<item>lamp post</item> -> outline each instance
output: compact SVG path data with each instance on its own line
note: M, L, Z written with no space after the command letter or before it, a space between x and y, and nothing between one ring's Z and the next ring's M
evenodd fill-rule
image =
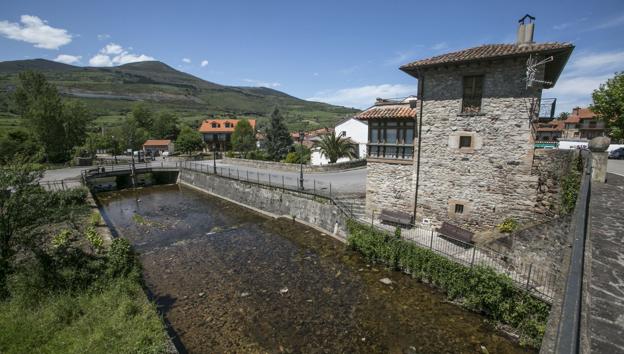
M213 171L215 175L217 174L216 161L216 143L213 143L212 147L213 157Z
M300 164L300 177L299 181L300 189L304 190L303 166L303 149L304 133L306 133L302 130L300 130L299 133L300 150L299 154Z

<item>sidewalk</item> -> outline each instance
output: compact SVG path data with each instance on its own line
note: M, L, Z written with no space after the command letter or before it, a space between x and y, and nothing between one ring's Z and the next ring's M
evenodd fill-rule
M587 283L589 300L587 323L590 353L624 353L624 183L624 176L609 173L605 184L593 183L592 188L590 206L590 232L587 246L590 250L586 265L590 266L590 278Z

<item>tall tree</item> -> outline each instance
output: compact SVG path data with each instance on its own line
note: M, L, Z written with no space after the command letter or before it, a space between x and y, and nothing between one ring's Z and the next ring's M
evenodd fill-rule
M119 134L121 142L123 148L126 149L140 150L144 142L149 138L149 134L147 130L141 127L139 123L136 120L133 115L129 115L131 116L126 116L121 125L121 129Z
M271 116L270 124L267 130L267 139L266 143L267 151L271 159L275 161L279 161L285 158L285 157L290 150L293 143L292 139L286 126L283 121L283 119L278 107L275 108Z
M185 125L181 129L181 130L175 143L175 149L186 153L190 155L192 152L200 150L203 148L203 140L201 134L196 130L195 130Z
M153 113L147 105L147 104L141 102L134 105L132 109L132 115L135 120L140 127L149 131L151 128L154 120Z
M149 130L152 137L156 139L168 139L175 140L179 134L178 121L178 117L174 114L170 112L163 111L156 115L151 126Z
M18 111L24 120L27 126L33 133L38 141L42 144L47 159L52 162L63 162L70 158L72 147L82 144L90 116L84 105L76 102L63 103L56 88L48 82L43 74L30 71L26 71L19 74L19 84L13 96Z
M620 72L603 84L592 93L593 101L590 109L597 114L599 118L605 122L610 135L615 140L620 140L624 139L624 72Z
M330 134L327 134L321 137L321 139L316 145L320 150L321 155L324 156L330 160L330 163L334 163L340 158L344 157L353 158L355 155L355 147L353 143L347 138L345 138L340 135L336 136L334 131Z
M254 129L251 125L248 120L242 118L237 124L231 136L231 139L233 150L237 151L241 153L246 157L248 153L256 148L256 141Z
M7 164L16 159L24 159L24 162L40 162L43 160L44 152L42 147L35 139L31 133L24 129L16 129L8 132L0 138L0 165Z

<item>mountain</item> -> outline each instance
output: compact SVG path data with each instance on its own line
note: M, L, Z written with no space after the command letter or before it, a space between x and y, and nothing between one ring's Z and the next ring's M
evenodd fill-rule
M17 86L19 72L26 70L36 70L41 72L55 85L64 96L82 101L89 106L98 117L97 123L101 125L114 125L139 101L147 102L155 110L167 110L177 112L184 121L195 124L202 119L208 117L246 117L266 120L275 106L279 106L289 127L293 130L306 127L310 129L334 125L339 120L358 111L354 109L303 100L273 89L262 87L239 87L222 85L204 80L189 74L177 70L159 61L148 61L127 64L115 67L80 67L42 59L0 62L0 112L8 110L8 94Z

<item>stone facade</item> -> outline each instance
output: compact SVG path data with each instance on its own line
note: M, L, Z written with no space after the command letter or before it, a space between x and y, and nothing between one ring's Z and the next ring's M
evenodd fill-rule
M536 202L535 207L536 219L540 220L553 218L560 214L561 196L560 192L561 180L564 176L570 172L572 168L576 168L575 163L579 154L579 150L536 150L534 156L532 175L538 176L538 185L536 193Z
M522 223L548 219L553 213L547 210L557 197L558 181L552 168L563 172L570 162L565 158L557 163L560 153L535 152L531 124L531 106L541 95L541 88L526 88L526 57L520 57L467 65L439 67L423 71L423 106L418 203L416 222L428 217L436 224L446 221L477 231L495 226L507 217L512 217ZM418 146L416 137L414 160L405 164L368 162L367 211L389 209L413 212ZM484 79L480 113L462 115L463 78L467 75L483 75ZM460 145L460 137L470 137L469 145ZM537 72L536 80L543 79L543 72Z

